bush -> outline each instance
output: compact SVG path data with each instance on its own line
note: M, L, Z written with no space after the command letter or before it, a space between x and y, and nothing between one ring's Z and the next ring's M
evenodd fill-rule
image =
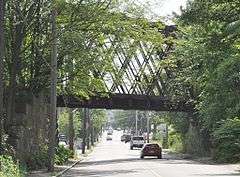
M19 164L18 163L14 163L14 162L11 156L3 155L1 156L0 157L0 177L24 177L24 173L20 168Z
M206 156L207 154L207 153L204 148L203 144L203 140L201 136L197 127L190 126L188 132L185 134L183 142L184 152L195 156Z
M183 146L182 139L180 135L179 133L178 135L178 133L174 131L170 131L168 137L168 142L170 149L171 149L177 152L182 152L183 150Z
M160 142L161 142L162 145L163 140L163 136L158 130L157 132L153 134L153 138L151 139L156 140Z
M219 162L240 162L240 118L236 118L232 119L229 119L222 122L221 126L215 130L213 134L214 140L215 150L213 155L215 160L217 160Z
M61 145L57 147L56 151L55 160L55 164L60 165L61 165L68 161L69 158L73 157L73 155L74 155L72 151L68 149Z

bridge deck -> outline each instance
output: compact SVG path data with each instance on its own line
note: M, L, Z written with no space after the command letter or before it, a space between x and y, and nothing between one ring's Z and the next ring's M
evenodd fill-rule
M91 98L87 100L72 96L59 96L58 99L58 104L57 102L58 107L82 108L86 108L113 109L134 110L144 110L165 111L187 112L191 110L191 106L183 102L176 102L174 103L165 98L158 96L133 95L127 94L113 94L107 97L91 97Z

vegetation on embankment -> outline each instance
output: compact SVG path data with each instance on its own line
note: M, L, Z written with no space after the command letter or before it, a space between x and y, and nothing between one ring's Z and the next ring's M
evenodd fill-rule
M218 162L240 162L240 144L239 140L240 130L240 126L239 122L240 118L240 48L240 5L238 0L226 1L228 0L219 1L195 0L189 1L186 8L181 15L176 17L176 23L178 27L178 31L176 32L175 49L168 59L161 62L168 73L167 78L168 95L174 100L186 100L186 102L192 104L194 109L186 113L169 113L165 120L174 128L175 132L170 139L174 136L180 137L183 147L183 151L192 154L202 155L203 156L210 155Z

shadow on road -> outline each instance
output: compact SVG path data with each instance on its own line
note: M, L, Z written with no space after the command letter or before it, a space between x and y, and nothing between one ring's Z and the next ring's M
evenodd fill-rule
M217 176L218 177L223 176L223 177L227 176L225 177L234 176L238 176L239 177L240 175L240 173L230 173L226 174L197 174L194 176L202 176L206 177L207 176L211 177L212 175L212 177Z
M151 161L157 161L162 164L197 164L195 165L199 164L200 165L202 163L186 160L174 159L162 158L164 159L151 158L147 157L143 159L137 158L132 158L122 159L104 160L94 161L86 162L82 162L78 164L78 166L83 167L87 166L104 165L114 164L119 163L134 162Z
M64 177L78 177L79 175L84 176L92 176L96 177L111 176L114 174L127 174L137 172L133 170L103 170L99 171L101 170L97 170L81 169L82 170L76 169L72 169L71 172L71 174L65 174Z
M110 164L119 163L132 162L142 160L139 158L128 158L126 159L119 159L107 160L93 161L87 162L83 162L79 163L79 166L83 166L81 167L92 165L106 165Z

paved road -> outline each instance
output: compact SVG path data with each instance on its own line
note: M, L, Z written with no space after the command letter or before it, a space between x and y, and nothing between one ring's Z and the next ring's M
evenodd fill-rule
M113 141L107 141L104 139L95 149L86 160L73 168L66 174L63 176L68 177L78 177L82 176L87 177L231 177L236 176L240 177L240 172L238 171L236 166L226 165L214 165L202 164L195 162L187 160L175 159L171 157L166 154L163 155L163 159L157 159L151 158L139 159L139 150L130 150L128 142L127 144L120 142L120 136L122 132L116 132L115 130L113 137Z

